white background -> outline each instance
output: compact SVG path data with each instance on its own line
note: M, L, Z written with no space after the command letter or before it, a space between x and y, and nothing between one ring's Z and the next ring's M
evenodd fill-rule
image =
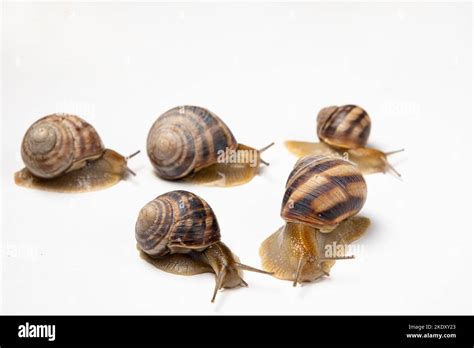
M152 4L113 3L51 4L7 3L3 4L2 69L2 285L3 313L14 314L464 314L471 313L472 274L471 177L471 4L408 4L250 3ZM330 278L293 289L291 283L258 274L246 273L250 288L220 292L216 304L209 303L215 280L211 274L186 277L162 273L139 258L135 248L134 227L139 209L157 195L175 189L188 189L208 200L219 220L223 239L244 262L259 267L258 247L262 241L284 223L279 216L285 181L296 159L282 146L285 139L315 141L315 115L322 106L356 103L364 107L372 117L371 144L387 151L404 147L406 152L390 159L403 175L403 181L383 174L367 176L369 195L362 213L374 221L355 260L336 263ZM12 173L21 168L20 145L24 132L37 118L57 111L79 114L95 126L106 145L126 155L144 147L147 133L154 120L169 108L185 104L205 106L223 118L240 142L259 148L274 140L277 144L262 157L272 164L248 185L228 189L181 185L156 179L144 152L129 163L138 176L102 192L73 195L48 193L15 187Z

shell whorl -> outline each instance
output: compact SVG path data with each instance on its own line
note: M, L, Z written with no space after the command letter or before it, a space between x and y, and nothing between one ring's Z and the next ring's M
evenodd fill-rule
M345 149L349 149L362 147L366 145L370 134L371 126L370 118L367 112L359 106L353 105L335 106L324 108L320 111L317 117L317 136L323 141L332 146Z
M139 246L144 252L151 256L156 257L178 252L182 253L192 250L201 250L220 240L220 229L216 218L211 208L206 201L194 194L187 191L178 190L180 191L172 191L159 196L150 202L141 209L136 223L135 232L136 239Z
M104 152L104 146L96 130L88 123L79 117L71 115L60 115L54 114L42 118L35 122L27 131L22 141L21 152L22 158L28 170L34 175L38 177L47 179L56 177L66 172L74 167L74 165L87 159L99 157Z
M358 169L351 163L342 159L324 156L310 155L298 160L287 181L285 193L282 204L281 215L284 220L306 224L318 228L332 228L336 226L342 221L358 213L362 208L366 200L367 188L364 178Z
M238 145L231 131L220 118L208 110L197 106L185 106L173 108L161 115L155 122L149 132L147 140L147 153L158 175L166 179L179 179L194 171L205 167L217 162L218 152L227 148L235 150Z

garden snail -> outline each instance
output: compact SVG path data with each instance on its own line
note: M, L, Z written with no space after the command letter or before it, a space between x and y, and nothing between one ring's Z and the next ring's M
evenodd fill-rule
M317 143L294 141L286 141L285 143L290 152L300 157L310 154L331 155L336 155L346 158L355 163L364 174L383 172L390 170L399 177L401 176L387 160L387 156L403 151L403 149L389 152L385 152L372 148L366 146L370 134L371 126L371 121L367 112L361 107L354 105L345 105L343 106L332 106L324 108L320 111L317 117L317 134L321 142Z
M355 216L362 208L366 200L367 190L365 180L356 166L346 160L325 156L309 155L298 160L286 183L286 187L281 209L281 216L287 222L263 242L260 248L260 254L264 271L272 272L278 279L293 280L294 287L298 283L312 281L328 274L336 260L354 258L345 255L345 251L340 252L340 245L344 251L347 245L361 237L365 232L370 224L370 219L363 217Z
M112 186L121 180L127 171L135 175L127 166L127 160L137 154L139 151L128 157L123 156L112 150L105 148L96 130L88 123L77 116L65 114L53 114L44 117L32 124L24 136L21 147L21 155L26 168L15 173L14 177L16 184L27 187L59 192L82 192L102 189Z
M152 126L147 137L147 152L158 176L168 180L183 179L195 183L219 186L233 186L243 184L251 180L259 171L260 163L269 165L259 157L261 153L270 147L273 143L259 150L238 143L229 128L220 118L210 111L204 108L196 106L182 106L170 109L159 117Z
M179 191L172 191L159 196L147 204L141 209L136 223L135 234L141 257L163 271L181 275L193 275L207 272L216 274L216 283L212 299L213 303L218 290L222 288L234 288L240 286L248 286L242 277L242 270L268 273L240 263L239 259L220 239L220 231L218 223L213 211L206 201L200 197L190 192L181 190Z

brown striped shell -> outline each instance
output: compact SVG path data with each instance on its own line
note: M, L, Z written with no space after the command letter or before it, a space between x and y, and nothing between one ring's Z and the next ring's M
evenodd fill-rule
M317 117L317 134L320 140L334 147L345 149L350 149L364 147L367 143L371 128L371 121L367 112L359 106L353 105L345 105L343 106L334 106L323 108L319 113Z
M153 257L163 256L168 254L179 253L184 253L194 250L200 251L217 242L220 240L220 229L216 218L211 208L205 200L194 194L187 191L179 190L169 192L159 196L143 207L140 212L136 223L135 234L137 242L141 250Z
M208 110L197 106L183 106L173 108L160 116L150 129L147 140L147 153L159 176L168 179L179 179L195 171L208 166L217 162L219 150L233 150L237 149L238 144L230 130L220 118Z
M330 231L344 220L358 213L362 208L366 200L367 188L365 181L360 171L351 163L342 159L324 156L311 155L302 158L297 161L286 183L286 189L282 204L281 213L282 218L289 222L298 222L318 228L323 232Z
M79 168L84 165L86 160L93 159L100 157L105 150L102 142L96 130L88 123L77 116L53 114L42 118L35 122L27 131L23 139L21 149L21 155L27 169L36 177L47 179L57 177L66 172Z

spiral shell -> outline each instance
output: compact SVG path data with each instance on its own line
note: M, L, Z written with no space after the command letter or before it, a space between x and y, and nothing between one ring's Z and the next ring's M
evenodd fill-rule
M371 121L369 116L365 110L358 106L354 105L345 105L339 107L333 106L322 109L317 116L317 134L321 141L338 148L349 149L362 147L366 145L370 134L371 126Z
M180 190L178 191L172 191L159 196L150 202L141 209L136 223L135 234L139 247L147 254L153 257L163 256L167 254L180 253L184 253L194 250L200 251L220 240L220 231L218 223L213 211L206 201L198 196L190 192Z
M162 115L156 120L149 132L147 140L147 153L159 176L168 179L179 179L195 171L208 166L217 162L219 150L236 150L238 145L231 131L220 118L208 110L197 106L183 106L173 108Z
M62 115L54 114L42 118L35 122L27 131L23 139L21 150L21 156L27 168L34 176L45 179L57 177L66 172L81 166L88 159L98 158L104 151L104 146L96 130L88 123L79 117L71 115Z
M298 160L286 183L286 189L282 204L281 213L282 218L289 222L297 222L328 231L335 227L342 221L358 213L362 208L366 200L367 188L364 178L358 169L348 161L337 158L313 155L304 157Z

